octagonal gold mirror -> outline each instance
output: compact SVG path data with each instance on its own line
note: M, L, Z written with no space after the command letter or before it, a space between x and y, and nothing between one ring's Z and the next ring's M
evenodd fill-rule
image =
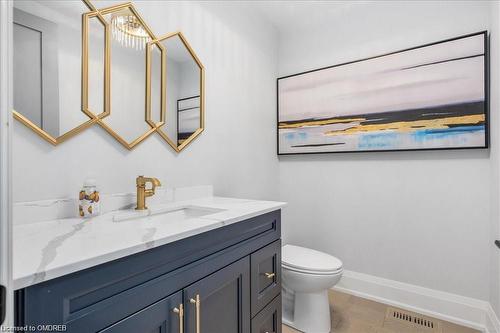
M165 122L166 96L166 50L158 41L150 41L146 47L146 68L147 72L146 87L146 120L152 128L160 128Z
M42 1L27 0L14 2L13 47L14 117L41 137L55 146L95 123L97 119L82 112L82 66L81 57L85 42L82 20L82 14L96 9L87 1L62 1L52 0ZM97 65L94 74L100 76L103 83L105 58L103 37L105 29L104 22L96 20L91 27L91 34L101 37L101 43L93 47L92 61ZM97 85L91 85L91 91L95 99L92 105L95 110L86 109L93 114L99 114L104 112L105 91Z
M102 127L127 149L131 149L153 133L164 124L165 82L164 66L160 65L159 77L155 77L155 82L151 85L150 75L147 69L152 61L158 62L158 58L166 57L162 44L152 43L156 38L134 7L130 2L116 6L99 9L99 13L103 18L108 26L107 37L107 50L109 54L109 62L107 68L110 77L109 104L109 115L98 122ZM158 115L156 121L152 119L152 114ZM154 50L154 57L150 54L147 50ZM89 63L89 72L93 71Z
M166 70L167 74L166 83L166 121L164 126L156 128L160 135L175 151L180 152L198 136L204 129L204 67L181 32L177 32L158 38L158 43L166 49Z

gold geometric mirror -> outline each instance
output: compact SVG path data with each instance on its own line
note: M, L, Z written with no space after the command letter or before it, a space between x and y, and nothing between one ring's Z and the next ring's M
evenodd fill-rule
M204 130L204 67L181 32L176 32L157 39L131 2L98 9L89 0L73 1L47 0L16 0L14 4L14 117L51 144L56 145L66 140L94 124L98 124L129 150L156 132L176 151L180 152Z
M109 115L98 122L102 127L127 149L131 149L144 140L164 124L164 110L163 106L165 99L162 91L165 89L163 70L160 70L160 78L152 90L147 75L147 68L151 59L146 56L146 51L150 46L149 42L157 39L131 3L122 4L98 10L99 14L103 17L108 27L107 32L107 50L109 54L109 61L106 66L110 81L109 96ZM151 113L159 113L160 117L157 122L150 121ZM151 47L156 48L161 57L165 56L161 45L155 45ZM89 73L94 71L89 62Z
M13 52L14 109L13 114L16 119L47 141L54 145L64 141L92 125L97 120L82 112L81 79L82 68L81 57L84 40L82 32L82 14L94 9L89 1L31 1L14 1ZM96 86L92 86L91 90L97 100L103 103L94 103L95 107L102 110L105 93ZM104 75L104 53L95 53L94 63L101 65L95 75ZM101 24L93 27L95 33L102 32L105 27Z
M159 128L165 123L166 97L166 51L162 44L156 41L150 41L146 47L146 73L147 77L146 82L146 92L147 97L146 120L152 127Z
M109 91L110 87L109 62L109 39L108 35L109 28L103 16L97 11L93 11L83 14L83 21L82 68L82 111L90 118L99 120L109 115Z
M176 32L162 37L156 41L166 49L166 60L167 82L166 99L167 103L166 110L166 122L164 126L158 128L157 131L160 135L176 152L180 152L198 136L204 129L204 67L181 32Z

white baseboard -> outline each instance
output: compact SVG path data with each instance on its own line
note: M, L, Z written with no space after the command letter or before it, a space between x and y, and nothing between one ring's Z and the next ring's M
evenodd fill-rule
M496 333L500 332L500 321L497 315L491 306L492 305L489 305L487 310L487 314L485 320L485 332L490 333Z
M486 333L500 333L500 323L495 313L488 302L458 295L373 276L365 274L349 271L344 271L342 279L334 288L336 290L389 305L412 311L457 324L479 330Z

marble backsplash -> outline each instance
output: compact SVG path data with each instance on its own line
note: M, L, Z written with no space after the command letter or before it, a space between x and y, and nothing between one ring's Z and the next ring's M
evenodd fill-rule
M52 220L78 217L78 207L79 201L76 194L74 198L66 198L14 203L13 208L13 221L14 225L27 224ZM200 198L213 196L213 186L209 185L197 186L174 188L164 188L158 187L154 196L147 198L147 204L151 206L156 204ZM133 209L136 204L136 192L132 193L123 193L109 194L101 193L100 198L100 204L101 214L112 211L127 209Z

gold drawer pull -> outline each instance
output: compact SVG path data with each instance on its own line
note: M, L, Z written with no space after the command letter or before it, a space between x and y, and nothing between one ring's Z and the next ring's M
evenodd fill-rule
M195 298L196 299L191 298L190 301L191 304L195 304L196 310L195 314L196 328L196 333L201 333L200 322L200 311L201 303L199 294L197 294Z
M174 313L178 314L179 318L179 333L183 333L184 332L183 323L184 319L183 321L184 313L183 304L180 304L178 309L176 306L173 310Z
M264 273L266 277L266 278L271 279L275 277L275 273L271 273L265 272L267 273Z

